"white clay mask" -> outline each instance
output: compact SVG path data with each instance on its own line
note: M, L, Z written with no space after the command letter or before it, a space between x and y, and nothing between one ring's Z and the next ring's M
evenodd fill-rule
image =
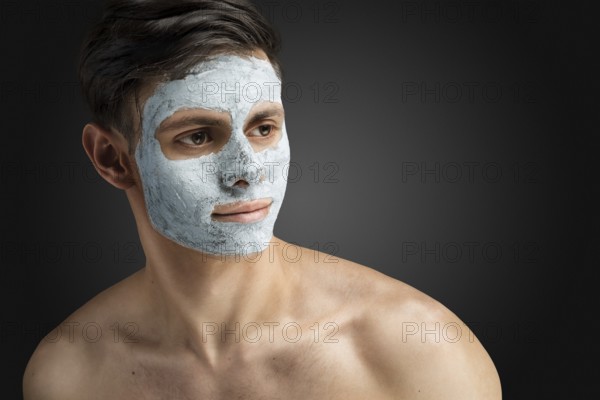
M231 55L220 55L198 64L184 79L170 81L159 85L152 96L146 101L142 115L142 133L135 154L141 177L146 207L152 225L159 233L183 246L207 253L224 255L247 254L265 250L272 239L274 225L285 194L290 153L285 123L281 124L279 140L267 148L255 151L244 129L255 108L273 103L281 105L281 83L269 61L256 58ZM200 109L228 113L231 130L228 140L218 151L193 157L167 158L156 135L161 124L179 111ZM272 199L268 214L263 219L253 222L227 222L215 220L212 215L216 206L266 198ZM247 185L238 185L241 179Z

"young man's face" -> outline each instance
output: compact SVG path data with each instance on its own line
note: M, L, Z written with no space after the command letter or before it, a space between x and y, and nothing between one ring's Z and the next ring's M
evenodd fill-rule
M135 157L140 172L146 206L150 220L155 229L168 238L186 247L213 254L246 254L264 250L272 237L273 227L285 193L290 154L281 99L281 83L269 60L224 53L201 63L185 79L172 81L159 85L145 103L142 113L140 140L135 150ZM251 201L243 210L230 204Z

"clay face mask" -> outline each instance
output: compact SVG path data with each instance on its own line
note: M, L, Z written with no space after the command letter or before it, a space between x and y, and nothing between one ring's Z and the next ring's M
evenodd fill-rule
M147 211L153 227L164 236L186 247L212 254L247 254L265 250L272 238L274 224L283 200L286 187L286 175L290 157L289 144L284 122L281 127L281 137L274 145L259 151L254 150L243 127L255 108L274 103L281 104L281 83L270 63L262 59L232 55L221 55L198 64L184 79L169 81L159 86L145 104L142 115L142 133L135 155L141 177ZM226 113L231 121L231 133L227 142L218 151L184 159L171 159L166 157L156 136L157 128L177 111L201 109ZM265 198L273 199L266 218L253 222L222 222L212 218L215 206ZM235 185L241 180L248 185Z

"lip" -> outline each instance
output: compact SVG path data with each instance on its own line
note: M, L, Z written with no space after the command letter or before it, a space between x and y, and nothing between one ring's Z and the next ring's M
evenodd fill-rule
M246 223L259 221L263 219L268 215L273 200L269 198L265 198L246 202L239 202L222 205L217 205L211 215L212 219L223 222L241 222Z

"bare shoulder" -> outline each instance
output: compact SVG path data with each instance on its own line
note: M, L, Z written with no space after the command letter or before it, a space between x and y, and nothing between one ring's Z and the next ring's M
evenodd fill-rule
M330 282L330 292L337 292L347 306L353 310L351 329L356 350L366 369L388 390L390 397L424 399L498 400L502 398L499 376L493 363L483 346L464 322L444 305L411 286L368 267L340 258L338 262L322 269L319 273L321 282Z
M89 392L97 372L102 365L106 357L107 344L111 342L114 349L114 335L123 333L113 321L119 321L119 308L115 308L115 303L123 300L123 296L130 282L127 278L95 296L70 315L41 340L29 360L23 376L23 394L25 400L46 400L58 399L65 400L81 398L81 393Z
M56 329L44 338L38 345L27 365L23 378L23 394L25 400L34 400L73 399L77 398L78 388L82 381L86 367L85 359L75 345L63 340L55 340L56 334Z
M410 398L428 399L495 400L502 399L499 376L493 363L485 349L466 324L450 310L437 301L413 288L408 289L404 288L404 293L397 295L391 293L374 303L375 312L366 315L365 342L371 351L365 352L365 358L371 362L375 371L383 377L394 394L402 394Z

